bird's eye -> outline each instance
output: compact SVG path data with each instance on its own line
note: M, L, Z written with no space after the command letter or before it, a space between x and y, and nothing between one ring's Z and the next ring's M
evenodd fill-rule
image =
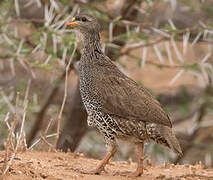
M86 17L82 17L82 21L84 22L87 21Z
M76 21L80 21L80 17L76 16L75 19Z

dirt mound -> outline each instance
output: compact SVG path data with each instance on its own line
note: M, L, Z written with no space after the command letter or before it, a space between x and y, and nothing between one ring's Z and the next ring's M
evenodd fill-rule
M160 166L156 166L154 167L150 165L145 167L145 171L143 176L137 178L133 178L122 176L116 175L120 172L121 173L127 171L134 171L136 167L136 163L124 162L111 162L106 168L106 172L104 172L100 175L88 175L80 173L81 170L91 169L97 166L100 160L89 159L81 155L77 155L73 153L53 152L28 151L23 153L18 154L14 160L8 172L7 176L0 178L1 179L17 179L21 180L32 179L38 179L59 180L72 179L101 180L108 180L106 179L114 180L137 179L145 180L148 179L209 179L213 179L213 169L205 169L200 165L179 165L167 164ZM3 165L4 153L3 150L0 154L0 167L4 166Z

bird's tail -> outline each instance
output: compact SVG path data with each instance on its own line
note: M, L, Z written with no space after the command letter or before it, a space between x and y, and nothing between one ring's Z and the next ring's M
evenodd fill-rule
M163 136L166 141L166 145L172 150L180 156L184 155L183 154L179 143L174 133L172 128L166 126L160 125L159 125L158 129L161 136Z

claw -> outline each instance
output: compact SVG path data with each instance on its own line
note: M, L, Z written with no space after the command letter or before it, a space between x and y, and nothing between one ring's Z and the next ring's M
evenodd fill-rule
M87 171L81 171L81 173L85 174L98 175L103 171L105 171L104 167L100 167Z

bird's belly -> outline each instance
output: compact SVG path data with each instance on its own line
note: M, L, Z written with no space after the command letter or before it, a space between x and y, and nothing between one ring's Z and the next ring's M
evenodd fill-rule
M146 129L146 124L144 122L133 119L129 119L123 118L116 116L113 117L113 118L116 122L119 128L119 130L117 134L116 138L119 139L126 141L137 143L138 142L147 141L149 138Z
M158 132L157 133L156 124L152 123L146 123L142 121L134 120L127 120L127 121L122 123L120 122L119 124L123 131L123 132L117 134L117 139L134 143L147 142L153 140L155 141L160 138L161 139Z
M122 134L115 137L119 140L120 140L128 142L134 143L138 144L137 143L143 142L147 140L148 139L144 138L145 136L138 137L134 136L124 135L126 134Z
M132 132L132 133L127 132L123 133L122 131L122 133L118 133L116 137L119 141L120 140L134 143L138 143L146 141L149 141L149 139L147 135L146 131L141 132L140 130L140 133L136 132Z

